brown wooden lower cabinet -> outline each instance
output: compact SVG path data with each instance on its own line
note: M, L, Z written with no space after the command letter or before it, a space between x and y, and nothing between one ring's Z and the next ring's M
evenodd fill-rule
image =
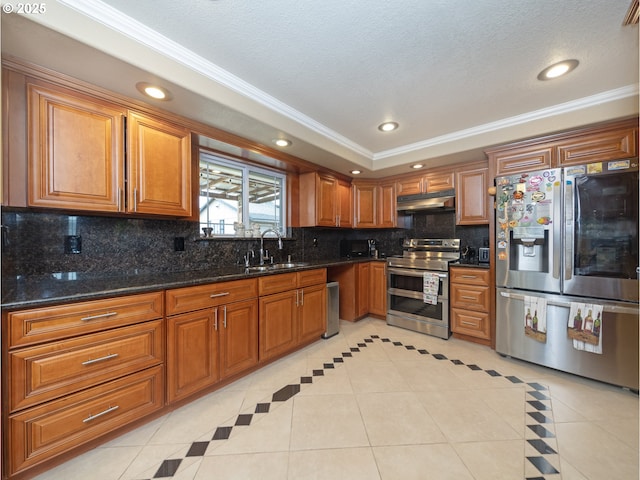
M296 289L260 297L259 304L259 360L265 360L279 355L294 348L297 336L297 293Z
M454 336L464 336L464 338L488 345L491 339L490 322L490 301L489 270L480 268L455 266L450 269L450 275L451 329Z
M379 262L371 262L369 298L369 313L381 317L386 317L387 311L387 289L386 266L386 262L377 261Z
M262 277L258 287L260 292L277 292L259 296L259 358L261 362L284 354L293 350L298 346L319 338L326 329L326 269L315 269L301 272ZM289 286L293 284L292 275L294 275L296 288L292 290Z
M167 402L171 403L184 398L213 385L222 379L255 366L258 362L258 299L246 300L172 316L167 318Z
M14 330L3 353L10 367L10 374L3 374L3 389L8 400L7 409L3 408L5 477L30 475L29 469L41 470L54 462L56 458L142 418L207 389L227 378L231 378L318 339L326 329L326 269L312 269L302 271L138 295L5 313L2 320Z
M371 261L333 267L329 268L329 280L339 282L339 315L342 320L355 321L369 314L385 317L386 313L387 282L386 277L386 261Z
M164 370L162 366L156 366L128 376L23 411L9 417L7 443L9 447L9 473L13 475L73 449L82 444L163 408L164 404Z

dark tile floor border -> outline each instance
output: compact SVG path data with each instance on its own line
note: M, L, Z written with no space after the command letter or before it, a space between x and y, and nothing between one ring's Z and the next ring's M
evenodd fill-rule
M506 376L492 369L486 370L475 364L467 364L459 359L449 359L446 355L439 353L431 353L425 349L419 349L412 345L408 345L374 334L367 338L339 356L333 358L332 362L323 363L323 369L312 369L312 376L302 376L298 382L284 386L272 394L270 402L257 403L253 414L240 414L236 417L232 426L221 426L217 427L210 441L199 441L193 442L184 458L171 458L164 460L152 478L173 478L185 458L203 456L211 443L229 439L232 431L236 427L250 427L254 415L267 414L270 410L271 403L286 402L301 391L301 385L314 383L313 377L323 377L326 370L334 369L336 363L344 363L344 361L376 341L387 343L441 361L449 360L453 365L464 366L473 371L482 372L493 377L502 377L514 384L524 384L522 380L515 376ZM535 469L535 476L526 475L531 469L525 465L525 480L548 480L547 475L558 478L560 471L557 443L554 432L555 428L551 406L551 399L546 386L534 382L525 384L525 409L526 414L525 443L525 458Z

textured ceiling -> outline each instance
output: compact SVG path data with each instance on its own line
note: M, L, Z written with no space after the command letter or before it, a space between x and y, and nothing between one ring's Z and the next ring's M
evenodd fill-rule
M3 52L32 60L131 96L139 95L131 87L139 80L161 80L172 90L175 99L160 106L267 144L277 135L293 138L292 154L346 173L357 165L371 176L408 171L407 164L423 159L433 164L478 158L483 147L575 126L638 113L638 26L622 26L630 0L480 0L403 0L399 3L377 0L326 0L319 2L292 0L195 0L187 2L160 0L61 0L47 5L48 13L26 19L3 14ZM580 60L579 68L566 77L541 83L536 74L550 63L571 58ZM387 119L400 122L400 130L383 135L376 126ZM30 36L31 21L73 39L35 29ZM55 58L47 50L60 41L64 58ZM97 70L87 71L92 62Z

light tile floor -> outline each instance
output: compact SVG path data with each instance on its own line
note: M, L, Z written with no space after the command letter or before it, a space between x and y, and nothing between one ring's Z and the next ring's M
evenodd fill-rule
M114 440L38 476L37 480L140 480L158 478L181 480L227 479L291 479L372 480L421 479L490 480L503 479L625 480L638 479L638 395L632 392L500 356L488 348L451 338L447 341L386 325L384 321L368 318L356 323L342 322L339 335L318 342Z

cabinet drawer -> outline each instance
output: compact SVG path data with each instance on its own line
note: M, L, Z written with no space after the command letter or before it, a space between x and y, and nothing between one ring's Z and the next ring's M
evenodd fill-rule
M485 339L490 339L489 324L489 313L475 312L453 308L451 310L451 328L454 333L458 333Z
M162 408L164 403L163 366L157 366L106 384L86 390L76 394L35 407L9 417L8 442L11 446L9 457L9 465L10 475L33 466L53 457L72 450L78 446Z
M489 287L484 286L464 285L452 285L451 292L451 304L453 307L457 307L487 312L489 311Z
M297 272L291 272L291 273L272 275L257 278L259 295L262 296L285 291L292 290L297 288Z
M308 270L297 272L297 286L302 287L314 285L319 284L326 284L327 276L326 269L316 269L312 270Z
M7 313L9 328L9 348L43 342L62 339L87 333L91 333L163 317L163 292L142 294L49 307Z
M470 285L474 285L489 286L489 272L490 271L478 268L465 268L455 267L450 269L450 283L458 283Z
M216 306L257 297L258 296L257 279L247 279L228 282L223 282L206 285L174 289L166 291L166 312L167 316Z
M164 359L164 349L163 320L157 320L141 324L84 336L78 338L21 349L10 353L11 383L10 396L11 412L49 400L162 363Z

